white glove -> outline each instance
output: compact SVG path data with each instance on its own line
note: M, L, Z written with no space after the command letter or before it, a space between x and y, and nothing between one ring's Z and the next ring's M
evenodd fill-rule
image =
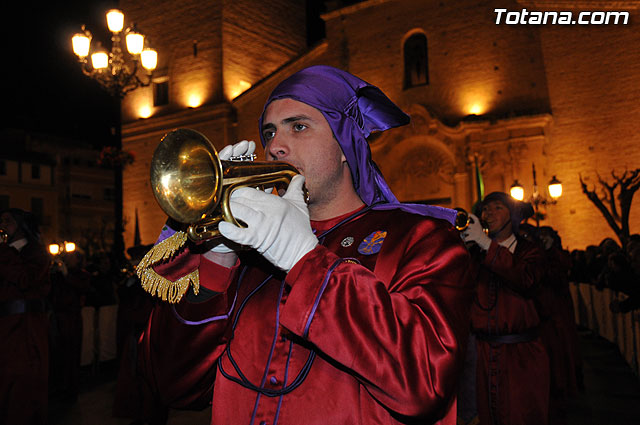
M243 140L239 142L232 145L227 145L220 151L218 155L221 160L228 160L232 157L235 157L245 155L250 155L254 153L256 146L254 141Z
M303 175L295 175L292 180L285 194L281 197L248 187L239 188L232 193L230 200L232 215L247 224L248 228L241 228L227 222L221 222L218 227L222 235L237 243L255 248L259 252L269 261L280 269L289 272L297 262L317 245L318 241L310 226L308 209L304 199L303 189L304 179Z
M239 142L232 145L227 145L220 151L218 155L220 160L228 160L232 157L235 157L245 155L250 155L254 153L256 146L254 141L243 140ZM219 243L213 247L210 251L220 253L227 253L234 252L234 250L230 248L224 243Z
M461 236L465 243L470 242L475 242L480 248L484 250L488 250L491 243L491 239L484 233L481 222L475 214L470 214L470 222L468 227L462 232Z

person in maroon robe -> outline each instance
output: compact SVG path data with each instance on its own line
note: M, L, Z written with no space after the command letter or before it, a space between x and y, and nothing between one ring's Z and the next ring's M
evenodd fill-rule
M153 396L152 392L140 373L137 362L137 343L144 329L156 299L142 289L138 276L132 272L152 245L137 245L127 249L127 253L131 256L131 272L128 271L118 289L118 308L116 333L117 349L117 358L119 366L114 396L112 413L114 417L132 419L131 425L164 425L168 422L169 409Z
M244 229L223 221L219 227L224 239L201 245L180 242L184 236L168 227L139 267L143 287L178 303L157 303L140 342L141 368L165 404L176 407L212 404L211 424L455 424L455 388L467 338L472 287L468 277L469 256L453 224L456 212L448 209L398 203L372 160L366 138L370 133L408 123L408 117L377 88L348 73L325 65L303 69L281 83L269 97L259 123L267 160L288 161L300 171L282 197L251 188L240 188L231 195L231 212L248 226ZM254 145L245 141L221 150L221 159L251 152ZM303 182L308 190L308 204L304 200ZM252 249L233 250L238 244Z
M0 338L2 345L0 352L0 424L27 425L47 424L48 410L48 325L46 297L50 291L49 270L50 258L41 243L36 220L31 213L19 209L11 208L0 213Z
M81 311L85 301L85 297L90 289L91 274L84 268L84 255L77 250L76 251L64 253L53 262L50 273L52 288L50 296L53 313L50 326L52 335L51 342L51 371L50 378L52 390L63 401L75 403L79 392L81 361L83 326Z
M550 425L563 425L567 423L567 404L570 398L577 394L578 387L577 372L580 368L580 357L578 335L575 320L575 314L569 286L569 271L571 267L570 253L562 249L561 239L555 230L547 226L543 226L538 229L538 236L546 256L546 272L544 284L546 296L540 301L541 309L545 312L546 320L542 327L543 340L546 339L551 366Z
M538 245L517 236L519 223L533 212L530 204L517 201L505 193L493 192L485 197L480 206L481 220L472 214L472 222L462 234L464 241L470 244L475 268L476 296L471 308L471 328L477 342L476 380L478 417L482 425L529 425L546 424L548 420L550 376L548 355L540 336L541 319L536 305L545 271L545 254ZM483 230L483 223L489 231L487 235Z

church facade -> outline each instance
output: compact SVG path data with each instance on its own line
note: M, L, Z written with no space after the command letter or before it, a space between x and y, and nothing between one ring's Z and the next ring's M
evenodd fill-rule
M552 201L545 187L554 176L563 182L563 194L556 204L539 204L545 218L540 224L553 226L559 233L566 249L580 249L614 235L599 212L581 191L580 176L592 189L598 178L640 167L640 103L640 60L639 1L606 2L602 1L490 1L372 0L357 2L326 2L329 10L322 15L326 35L312 46L307 45L307 20L305 2L284 0L195 1L158 2L125 0L120 5L150 37L161 59L152 85L129 94L123 101L123 148L135 152L137 161L124 172L124 216L130 224L137 211L142 243L152 243L166 218L155 202L149 184L149 165L153 151L166 132L179 127L193 128L205 134L218 148L242 139L259 140L257 122L265 99L279 81L308 65L325 64L340 67L377 86L412 117L410 125L370 137L371 153L399 200L470 209L477 198L476 171L480 171L486 192L507 191L516 179L530 198L534 185L532 169L535 165L538 189L545 200ZM564 11L572 15L598 18L587 24L553 23L553 17ZM638 205L631 210L631 232L640 232ZM133 240L133 225L124 230L127 247ZM530 23L531 16L546 16L546 23ZM596 23L610 15L609 23Z

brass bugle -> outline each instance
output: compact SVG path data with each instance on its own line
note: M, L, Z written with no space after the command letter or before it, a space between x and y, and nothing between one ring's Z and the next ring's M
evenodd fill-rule
M454 208L457 212L454 225L457 230L461 232L467 229L470 224L474 222L473 218L471 216L465 209L458 207ZM482 229L484 233L488 235L489 231L485 223L481 221Z
M454 208L457 212L454 225L458 231L464 231L469 225L473 221L470 215L467 211L459 207Z
M153 193L159 205L166 214L173 219L188 226L186 234L192 241L197 242L211 239L221 236L217 225L223 220L242 227L246 227L232 216L230 205L230 195L237 188L246 186L264 189L266 187L287 187L293 177L299 173L295 167L285 162L267 161L235 161L221 160L213 144L203 135L195 130L182 128L167 133L162 139L155 151L150 166L150 177Z

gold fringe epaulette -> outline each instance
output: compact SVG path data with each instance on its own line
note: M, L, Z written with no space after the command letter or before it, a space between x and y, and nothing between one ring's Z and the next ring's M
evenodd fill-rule
M183 247L187 240L187 234L181 231L178 231L166 239L152 247L143 258L138 265L138 270L145 269L162 261L170 258Z
M178 303L182 298L192 283L194 292L197 295L199 291L199 273L197 269L186 275L180 278L174 282L160 275L154 270L152 266L162 261L170 259L174 255L183 247L187 240L187 234L178 230L175 234L154 246L143 258L137 266L137 274L141 281L142 288L151 294L171 303Z
M171 303L178 303L187 291L190 284L192 284L194 293L197 295L199 291L199 272L197 269L173 282L155 272L151 266L143 271L139 275L143 289L152 295L160 298L164 301Z

